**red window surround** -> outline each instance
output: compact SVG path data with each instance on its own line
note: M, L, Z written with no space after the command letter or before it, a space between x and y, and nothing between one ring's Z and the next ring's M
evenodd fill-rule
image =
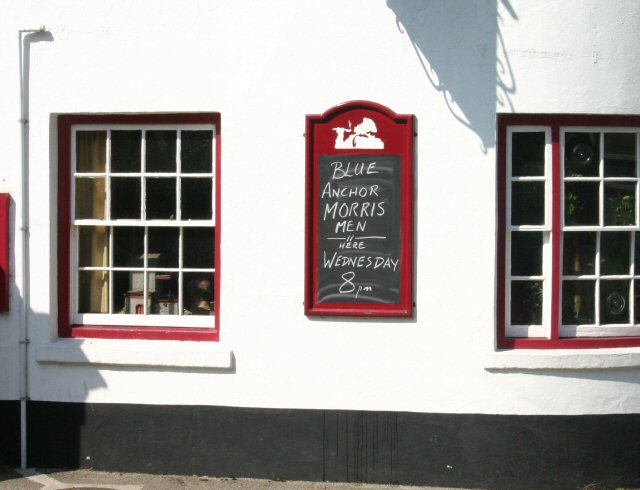
M179 114L124 114L102 115L63 115L58 117L58 330L60 337L121 339L176 340L218 341L219 337L221 256L220 251L221 225L220 206L221 184L220 186L221 162L220 114L215 113L183 113ZM206 327L174 326L164 321L160 327L150 324L141 325L132 320L132 325L112 325L108 322L100 323L74 323L72 307L74 303L73 295L78 293L72 289L75 282L72 269L73 259L72 255L74 246L71 239L74 213L73 191L74 171L74 152L73 141L74 127L80 126L90 131L92 126L103 128L108 127L121 127L126 125L128 129L138 126L150 127L159 126L158 131L171 127L194 125L206 125L214 127L214 145L212 149L214 161L213 200L214 242L215 272L213 278L213 313ZM111 315L132 318L140 315L122 315ZM183 176L183 181L190 176ZM174 318L179 321L177 314ZM146 288L147 278L144 282Z
M502 114L498 116L497 153L498 238L497 249L497 343L499 348L557 349L627 347L640 346L640 244L640 217L638 211L640 116L590 115ZM527 131L545 133L545 170L543 177L529 176L526 171L512 172L511 162L517 159L510 151L514 151L513 133ZM512 236L519 232L521 237L540 235L546 251L541 260L549 273L532 270L530 277L518 277L510 255ZM513 318L532 320L537 315L519 311L518 305L511 307L510 298L522 298L522 285L544 284L542 319L530 330L534 335L518 332L519 325L509 327L511 323L521 323ZM570 171L569 140L576 135L587 135L597 141L592 173ZM536 186L536 180L540 181L539 188L544 188L544 218L532 224L524 218L516 224L510 217L519 198L525 206L534 205L521 195L527 185ZM627 174L607 172L607 156L614 160L615 149L607 149L608 139L613 140L617 134L635 142L634 151L627 151L627 160L636 159ZM633 217L625 222L613 222L606 214L609 200L614 197L614 189L625 189L629 202L633 202ZM587 269L570 271L574 259L570 241L577 238L592 244L587 247L593 257ZM620 238L624 242L621 250L630 257L626 271L617 275L606 271L606 259L612 254L604 247L620 247ZM579 221L572 222L572 193L575 189L592 200L592 219L586 213ZM624 322L610 319L619 311L605 311L611 298L606 296L611 286L623 284L629 293L621 295ZM587 314L573 322L571 316L579 317L575 310L587 309Z
M10 275L9 266L9 215L10 197L8 193L0 193L0 312L5 312L9 310L9 279Z

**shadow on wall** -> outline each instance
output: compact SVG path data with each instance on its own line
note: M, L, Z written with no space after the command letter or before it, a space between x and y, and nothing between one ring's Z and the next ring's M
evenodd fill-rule
M394 11L399 30L408 35L430 86L442 94L443 100L454 118L479 136L483 152L495 146L495 114L498 106L505 111L514 111L510 96L516 92L516 84L507 55L500 28L504 20L498 8L500 3L510 19L519 20L508 0L490 0L467 2L453 2L449 0L387 0L388 7Z

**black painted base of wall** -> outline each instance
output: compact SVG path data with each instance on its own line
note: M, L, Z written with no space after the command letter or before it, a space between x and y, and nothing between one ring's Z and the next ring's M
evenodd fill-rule
M29 428L29 466L91 468L103 470L315 481L350 481L486 488L576 488L595 482L607 487L640 486L640 415L578 416L503 416L307 410L288 410L190 406L164 406L30 402L28 406ZM15 449L8 449L9 458L15 458Z
M20 465L20 408L19 401L11 400L0 400L0 465L14 467Z

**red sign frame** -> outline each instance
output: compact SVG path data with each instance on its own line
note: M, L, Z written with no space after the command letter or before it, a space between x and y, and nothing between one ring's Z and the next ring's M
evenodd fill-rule
M306 224L305 271L305 315L408 317L413 316L413 235L414 219L413 215L414 201L413 193L414 137L414 116L397 114L385 106L373 102L358 100L337 105L320 115L306 115ZM319 260L320 198L320 160L335 155L349 156L353 158L378 156L399 161L399 197L397 205L400 218L399 269L399 292L394 302L357 301L343 302L324 300L319 298L319 281L322 265ZM351 135L345 139L345 133Z

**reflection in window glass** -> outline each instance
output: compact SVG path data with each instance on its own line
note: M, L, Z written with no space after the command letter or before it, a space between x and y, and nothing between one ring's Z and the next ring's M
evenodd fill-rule
M604 138L604 173L605 177L636 177L637 173L636 168L636 133L605 133Z
M209 273L184 273L183 288L185 297L184 306L191 314L198 315L210 315L214 313L213 296L213 274Z
M562 284L562 324L569 325L594 324L595 320L594 298L595 296L595 281L579 281L565 280Z
M565 182L565 225L599 225L599 184L596 182Z
M111 133L111 171L115 173L119 172L123 173L136 172L141 172L141 151L142 131L120 130L113 130Z
M185 228L183 234L184 260L184 267L193 268L214 268L214 231L210 228Z
M181 158L182 172L187 173L211 173L213 160L212 151L212 131L188 131L186 130L181 132Z
M543 290L543 285L542 281L513 281L511 284L511 325L542 325Z
M76 166L77 172L94 173L100 173L105 172L106 166L106 131L78 131L76 134Z
M176 131L154 131L146 131L146 172L176 172L176 139L177 135Z
M629 288L630 282L626 280L602 280L600 286L600 322L603 324L629 324Z
M599 146L600 137L599 133L566 133L565 138L565 176L570 177L582 177L599 176L600 149Z
M76 178L75 187L76 198L75 207L75 219L105 219L106 195L105 178Z
M563 235L563 274L568 275L587 275L595 273L596 241L596 232L565 232Z
M527 276L542 275L542 246L543 236L542 232L512 232L511 237L511 261L512 269L511 274L515 276Z
M176 178L148 178L146 181L146 215L147 219L176 219Z
M101 226L84 226L79 228L78 239L78 265L82 267L107 267L109 264L109 229Z
M544 182L512 182L512 214L511 219L512 225L540 225L544 224Z
M183 178L181 181L181 213L182 219L212 219L212 180L209 178Z
M150 227L148 230L148 246L149 254L157 255L157 263L155 267L179 267L179 228L173 227Z
M512 136L512 176L544 176L544 170L545 132L515 132Z
M601 234L600 253L600 266L602 275L612 275L629 274L630 256L630 233L624 232L604 232Z
M141 197L141 186L139 178L115 177L111 179L111 219L140 219L140 213L141 207L140 203Z
M605 225L619 226L624 225L632 225L636 223L635 210L635 192L636 184L632 182L606 182L604 189L605 215Z
M109 275L108 271L79 271L78 276L78 309L79 313L109 313Z

